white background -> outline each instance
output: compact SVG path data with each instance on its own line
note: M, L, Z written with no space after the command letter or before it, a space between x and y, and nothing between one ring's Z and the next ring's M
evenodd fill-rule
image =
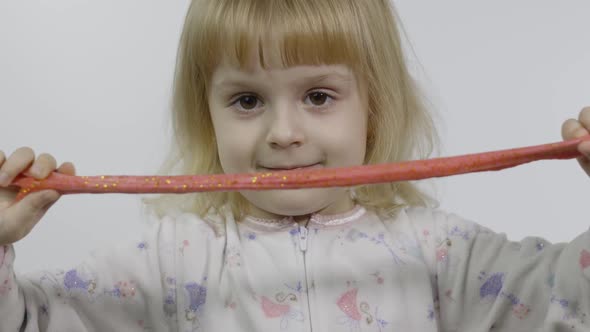
M37 153L50 152L61 162L74 161L80 175L152 175L159 165L168 141L168 104L177 43L188 1L113 1L54 0L50 1L0 1L0 149L9 154L21 146L31 146ZM397 6L412 47L409 53L411 68L422 84L441 131L443 146L440 155L453 155L561 141L560 126L568 117L576 117L583 106L590 105L590 19L590 2L496 1L487 3L398 1ZM503 171L457 176L431 182L442 208L483 224L516 240L529 235L541 236L553 241L569 241L589 227L590 182L574 160L538 162ZM67 268L79 262L92 250L130 241L138 234L142 220L138 195L70 195L62 197L30 235L16 244L17 256L16 269L20 272L49 268Z

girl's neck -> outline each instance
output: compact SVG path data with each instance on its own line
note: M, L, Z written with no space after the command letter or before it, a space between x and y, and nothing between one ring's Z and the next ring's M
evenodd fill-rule
M294 225L305 226L328 227L339 226L353 222L362 217L367 211L363 206L355 203L355 205L349 210L345 212L334 214L328 214L312 213L305 216L305 219L301 218L296 222L295 216L285 216L279 219L269 219L256 217L249 215L242 219L241 222L256 229L264 231L278 231L287 229L292 230Z
M245 217L255 220L262 220L270 222L277 222L288 219L292 222L296 222L301 225L307 226L312 216L317 216L321 218L328 218L337 217L341 215L345 215L355 209L356 205L352 198L348 197L337 201L319 210L309 213L301 215L291 215L293 216L275 214L261 209L255 206L251 206L251 212Z

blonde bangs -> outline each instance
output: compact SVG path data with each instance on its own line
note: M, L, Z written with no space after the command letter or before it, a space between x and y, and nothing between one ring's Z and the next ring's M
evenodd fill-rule
M191 52L194 63L205 78L210 78L213 70L224 60L233 65L248 69L256 59L262 68L286 68L298 65L347 64L357 72L363 72L364 63L363 40L357 23L359 15L355 15L355 1L332 2L328 1L241 1L219 0L215 3L207 2L205 7L200 6L201 11L193 15L194 23L191 28Z

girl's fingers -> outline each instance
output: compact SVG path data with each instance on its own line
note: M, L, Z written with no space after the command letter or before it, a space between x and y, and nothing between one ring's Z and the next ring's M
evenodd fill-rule
M564 140L567 140L576 138L581 137L585 135L588 135L588 132L582 125L578 120L572 119L567 119L562 126L562 136Z
M76 173L75 167L73 163L69 162L63 162L57 170L57 172L64 174L71 175L75 175Z
M55 159L51 154L43 153L38 156L36 160L28 171L33 177L38 179L42 179L46 178L49 174L55 170L57 166L57 163Z
M58 200L60 196L58 192L54 190L43 190L43 191L32 193L24 198L20 202L5 209L0 214L0 244L6 244L13 243L21 239L28 234L31 230L45 214L50 207Z
M51 155L47 153L43 153L37 156L36 161L34 151L28 147L21 147L7 158L1 150L0 153L0 187L6 186L13 181L15 177L21 173L40 180L48 177L51 172L55 171L57 164L56 159ZM63 164L65 172L71 172L75 171L72 164Z
M9 188L0 190L0 245L13 243L21 239L28 234L31 230L46 213L49 208L61 197L60 193L54 190L44 190L32 193L16 203L13 198L17 197L17 192ZM39 154L35 160L35 152L30 147L23 147L16 150L10 157L6 158L5 154L0 152L0 172L4 172L7 175L0 185L5 186L12 182L17 175L22 174L32 177L39 180L44 179L49 176L50 173L55 171L57 163L55 159L52 155L45 153ZM75 172L72 163L65 163L61 166L64 172Z
M588 129L590 129L590 107L587 107L583 108L579 115L578 119L582 126Z
M573 119L569 119L563 123L562 128L562 136L564 140L572 139L581 137L589 134L588 128L590 128L590 108L586 107L580 113L578 120ZM585 156L577 158L579 163L586 172L590 175L590 141L586 141L579 144L578 147L579 152Z
M589 134L590 126L590 107L584 107L580 112L577 120L575 119L569 119L563 123L562 128L562 136L564 140L572 139L584 136Z
M25 147L21 147L14 152L0 167L0 187L5 186L12 182L14 178L25 170L31 165L34 160L35 156L34 152L31 148ZM6 174L3 176L1 175Z

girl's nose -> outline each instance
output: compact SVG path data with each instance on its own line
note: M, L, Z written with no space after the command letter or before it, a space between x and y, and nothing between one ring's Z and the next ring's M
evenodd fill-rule
M304 128L301 117L300 110L295 107L283 107L280 109L275 110L272 112L272 118L270 121L268 129L267 140L268 144L273 148L287 148L293 146L297 147L302 145L305 141Z

